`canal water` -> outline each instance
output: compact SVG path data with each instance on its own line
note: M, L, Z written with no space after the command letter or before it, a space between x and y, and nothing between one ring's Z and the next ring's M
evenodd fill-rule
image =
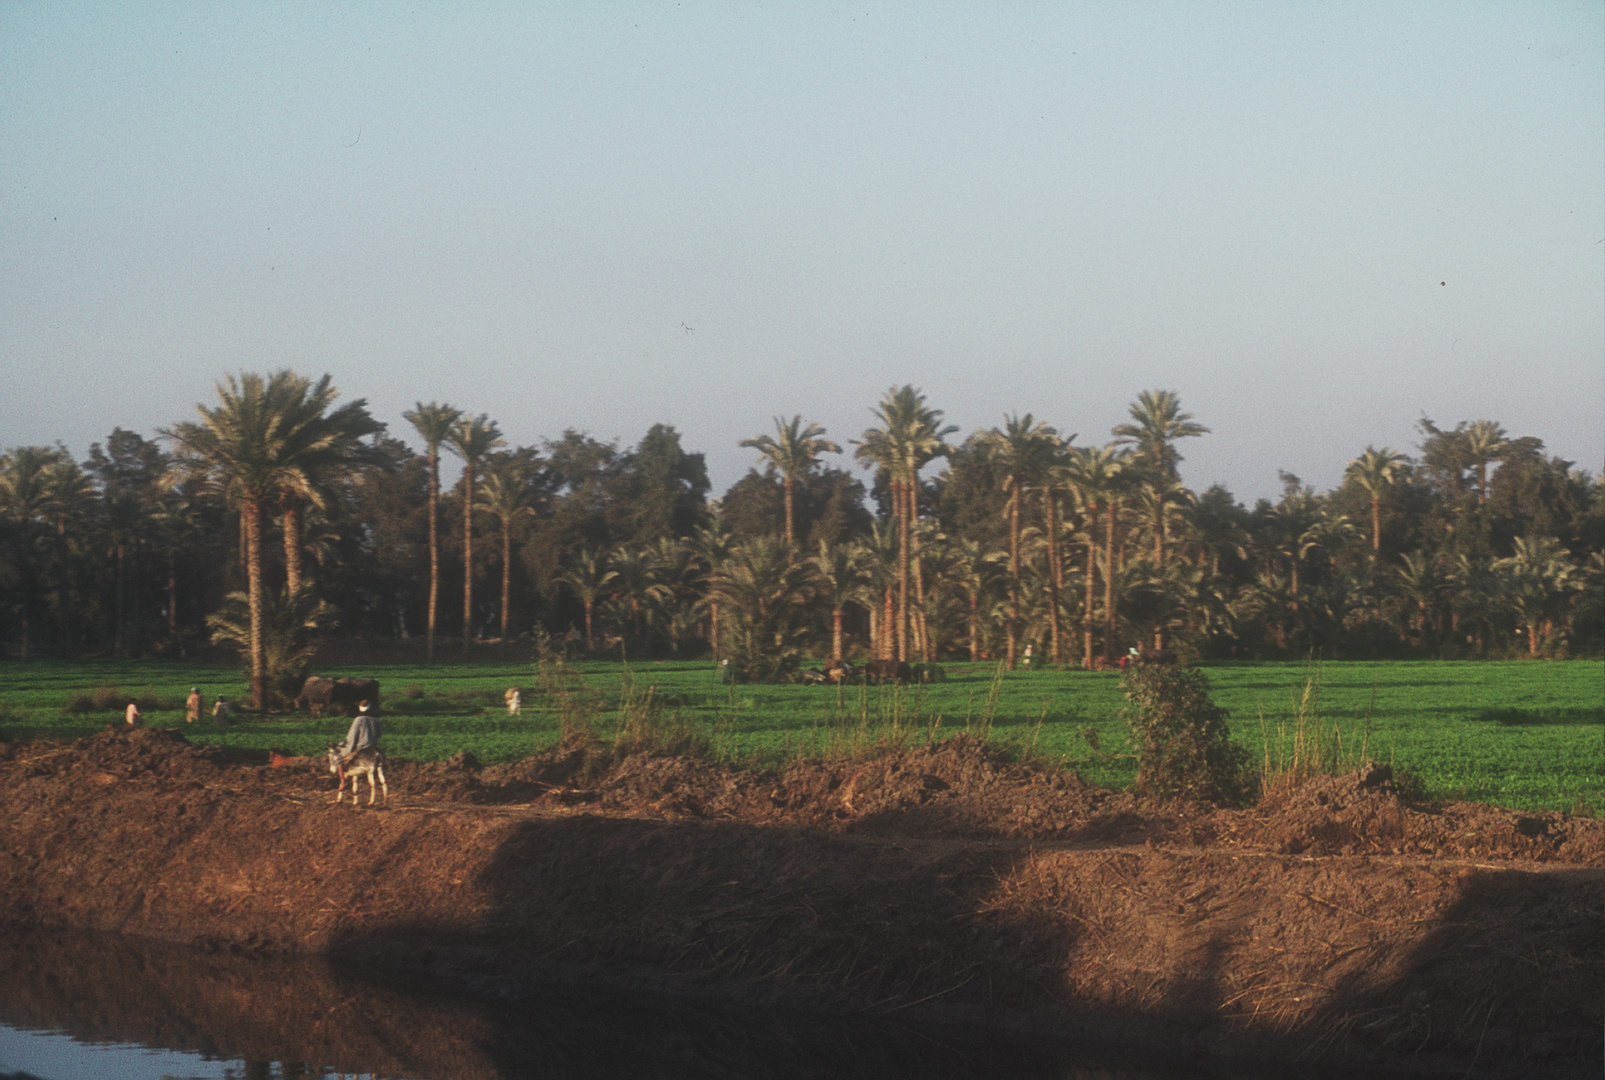
M809 1015L790 1010L701 1005L566 988L524 998L514 1004L474 1001L403 988L319 961L221 955L113 937L29 932L0 934L0 1080L188 1080L303 1080L354 1076L400 1080L492 1080L618 1078L874 1078L878 1080L1003 1077L1061 1080L1255 1080L1282 1073L1203 1064L1178 1067L1134 1060L1133 1049L1112 1052L985 1030L896 1019Z

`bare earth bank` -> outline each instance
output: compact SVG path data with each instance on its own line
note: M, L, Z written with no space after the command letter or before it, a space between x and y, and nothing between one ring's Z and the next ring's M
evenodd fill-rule
M798 765L783 775L761 775L683 759L628 757L585 781L582 753L559 751L483 770L467 757L429 765L393 764L388 808L332 806L333 779L305 760L278 769L236 763L165 731L114 729L67 746L0 744L0 899L9 920L34 927L110 931L221 951L328 955L444 988L515 1000L560 982L866 1013L901 1011L1237 1059L1338 1064L1428 1075L1597 1075L1605 1002L1605 822L1468 805L1417 806L1356 778L1322 778L1249 811L1208 811L1146 802L1010 764L967 737L870 759Z

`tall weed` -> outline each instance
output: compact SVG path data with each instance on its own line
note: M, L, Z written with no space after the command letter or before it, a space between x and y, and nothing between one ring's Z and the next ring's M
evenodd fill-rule
M1341 721L1323 715L1321 699L1322 665L1313 659L1307 664L1302 687L1295 691L1291 711L1287 718L1278 718L1273 736L1261 706L1259 715L1263 749L1260 780L1261 794L1270 797L1281 796L1313 777L1358 770L1369 758L1376 687L1374 682L1363 717L1357 711L1351 729L1346 733Z

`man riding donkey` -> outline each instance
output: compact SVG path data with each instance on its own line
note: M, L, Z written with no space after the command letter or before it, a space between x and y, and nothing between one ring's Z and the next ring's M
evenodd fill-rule
M338 802L344 789L348 772L357 774L353 780L353 803L356 803L356 782L362 773L368 776L370 792L370 806L373 802L375 777L388 793L388 786L384 778L383 767L385 759L378 746L380 727L370 702L365 699L359 702L358 711L343 742L337 746L331 746L329 754L330 772L340 776L340 790L335 798Z

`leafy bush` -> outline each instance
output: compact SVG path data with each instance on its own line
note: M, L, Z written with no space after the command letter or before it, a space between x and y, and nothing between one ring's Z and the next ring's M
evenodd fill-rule
M271 591L264 594L261 613L261 637L267 686L268 705L283 705L293 699L310 673L312 659L316 652L316 633L336 625L334 609L316 597L309 586L303 586L293 596ZM206 617L213 644L232 644L239 649L246 677L251 677L251 619L248 595L242 591L227 594L221 609Z
M1208 678L1197 668L1138 667L1128 671L1121 682L1128 701L1127 720L1138 749L1138 790L1144 794L1164 798L1185 798L1203 802L1227 802L1241 799L1245 790L1245 769L1250 755L1246 749L1230 744L1227 723L1228 711L1210 701Z

